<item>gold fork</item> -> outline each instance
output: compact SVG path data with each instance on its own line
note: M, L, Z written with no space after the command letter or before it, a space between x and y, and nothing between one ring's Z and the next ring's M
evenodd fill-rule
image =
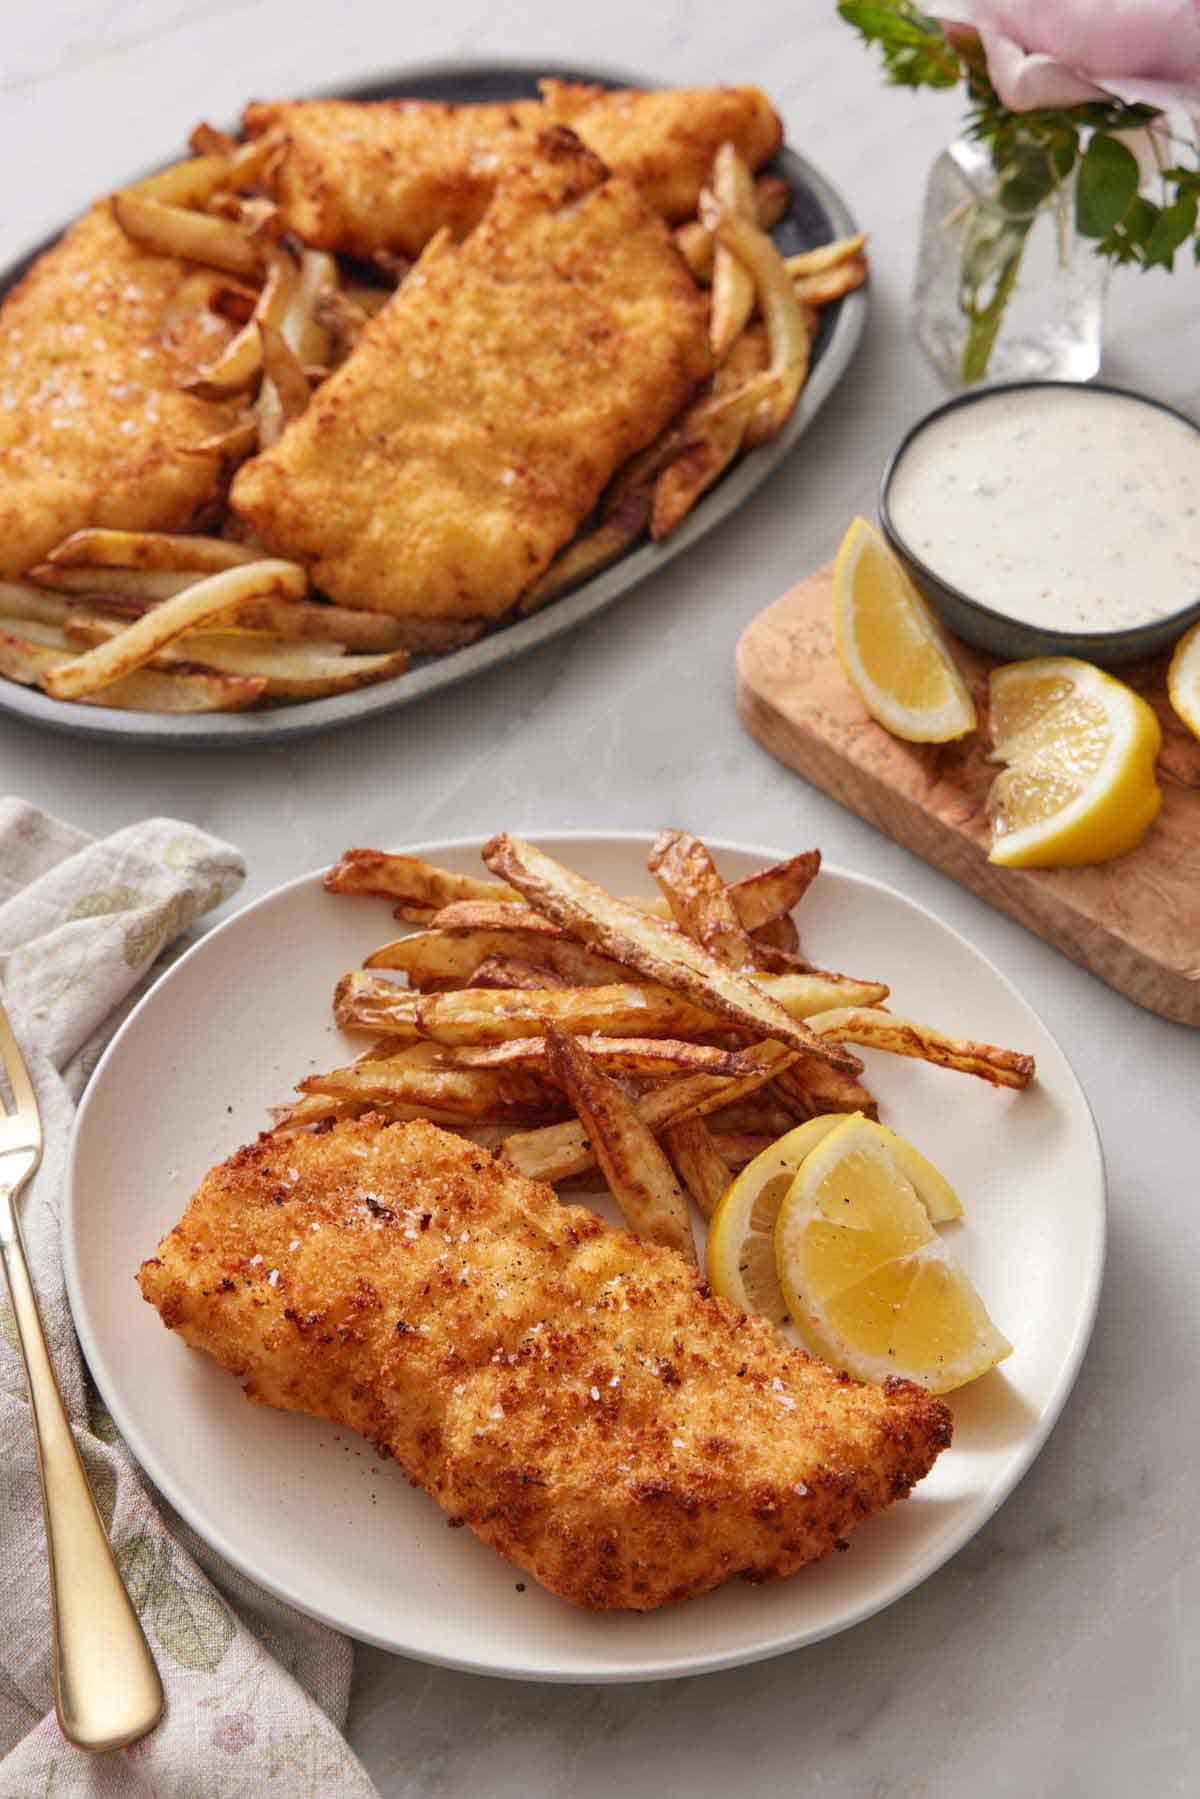
M163 1701L160 1679L137 1617L123 1585L78 1454L51 1363L17 1221L15 1200L41 1160L42 1138L38 1106L25 1063L5 1013L0 1006L0 1059L7 1073L15 1110L8 1113L0 1096L0 1254L10 1294L26 1374L43 1497L52 1615L56 1712L64 1737L87 1752L115 1749L143 1737L160 1719Z

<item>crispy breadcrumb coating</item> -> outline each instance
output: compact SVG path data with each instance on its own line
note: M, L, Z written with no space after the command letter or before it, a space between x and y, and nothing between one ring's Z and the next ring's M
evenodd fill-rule
M703 1593L730 1578L775 1579L845 1544L853 1527L910 1491L951 1439L948 1408L908 1382L860 1386L784 1343L772 1327L716 1298L682 1257L610 1227L474 1146L423 1122L390 1125L374 1114L308 1137L260 1138L211 1172L138 1281L167 1324L236 1374L252 1399L325 1417L364 1434L461 1523L561 1597L591 1609L649 1609Z

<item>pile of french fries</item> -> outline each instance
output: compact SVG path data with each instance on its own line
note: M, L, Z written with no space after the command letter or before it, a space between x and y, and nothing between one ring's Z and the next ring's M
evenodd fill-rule
M521 1173L555 1185L603 1176L630 1229L696 1260L687 1196L708 1219L737 1169L802 1119L833 1112L879 1113L852 1044L917 1058L1018 1090L1035 1078L1033 1058L984 1043L959 1040L888 1011L885 983L813 968L803 957L793 912L819 872L819 852L803 852L726 887L705 844L687 832L665 831L647 861L660 897L618 899L521 839L499 834L482 851L493 880L459 875L408 856L351 848L324 878L329 892L388 897L410 932L382 946L338 982L333 1010L341 1028L373 1039L356 1061L299 1082L300 1099L276 1112L276 1132L318 1129L371 1110L397 1120L424 1118L501 1154Z
M227 515L209 536L92 529L74 532L19 582L0 582L0 674L62 700L141 711L194 713L300 701L346 691L403 674L413 653L444 653L481 636L483 622L386 615L323 603L300 565L271 558ZM807 377L819 310L865 280L864 238L857 235L784 260L767 234L790 203L786 181L768 174L756 182L731 144L719 150L698 219L678 228L675 241L698 282L711 286L711 338L715 372L706 390L658 440L619 470L593 520L517 603L516 616L529 615L615 561L647 531L657 541L671 533L737 456L782 430ZM112 197L113 212L124 231L141 246L195 263L204 274L187 288L187 304L237 325L223 350L182 377L189 392L240 408L227 429L188 448L221 459L225 488L238 463L276 441L410 271L405 258L375 258L374 283L286 234L270 191L284 139L271 133L244 145L202 123L191 136L192 156Z

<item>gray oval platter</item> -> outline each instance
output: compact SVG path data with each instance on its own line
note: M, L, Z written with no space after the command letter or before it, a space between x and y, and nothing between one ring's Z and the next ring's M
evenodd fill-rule
M476 643L441 656L418 658L405 676L354 692L258 711L183 716L139 713L57 702L37 691L0 679L0 710L85 739L182 747L259 745L297 738L381 715L504 663L573 629L694 545L746 499L790 453L844 373L861 339L867 312L866 289L859 289L824 310L809 379L782 434L740 460L663 543L642 543L609 568L532 617L495 627ZM536 94L537 79L549 76L612 86L662 86L644 77L542 65L446 63L401 71L338 95L362 101L411 96L465 102L497 101ZM784 147L768 167L787 178L792 205L772 233L785 255L853 232L858 228L840 196L806 159ZM0 276L0 296L14 285L49 244L43 244Z

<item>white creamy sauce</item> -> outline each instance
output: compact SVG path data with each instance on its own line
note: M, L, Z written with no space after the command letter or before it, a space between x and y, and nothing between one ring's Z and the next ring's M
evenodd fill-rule
M918 435L897 463L887 500L896 534L931 571L967 596L1020 621L1062 630L1098 632L1129 627L1182 610L1200 598L1200 432L1148 402L1095 390L1054 388L987 395L942 417Z

